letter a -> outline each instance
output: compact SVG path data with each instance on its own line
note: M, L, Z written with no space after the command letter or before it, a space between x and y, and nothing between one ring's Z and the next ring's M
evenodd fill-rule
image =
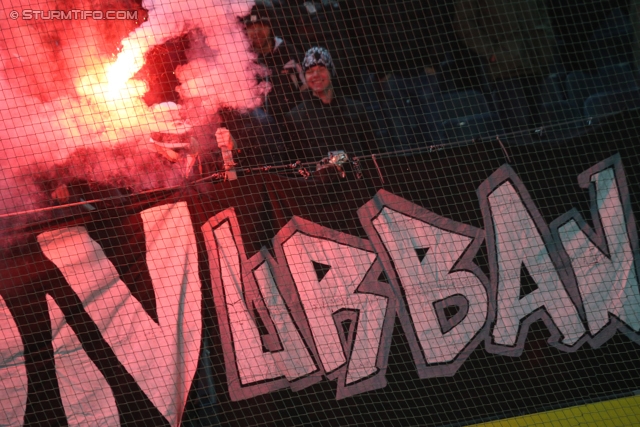
M521 328L521 322L543 308L563 337L554 335L549 342L561 341L565 345L574 345L585 332L575 304L568 292L565 281L561 277L556 266L562 264L558 256L553 256L549 248L555 248L547 227L518 177L509 166L503 166L481 185L479 191L486 227L487 241L492 277L492 287L497 293L497 315L495 325L492 332L495 343L502 346L515 346L520 332L522 345L528 328ZM523 293L522 280L523 271L527 271L530 277L535 283L535 287ZM493 183L497 183L493 189L488 186Z

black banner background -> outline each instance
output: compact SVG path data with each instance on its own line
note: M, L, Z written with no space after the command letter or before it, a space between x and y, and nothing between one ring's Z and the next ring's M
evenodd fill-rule
M144 268L143 236L138 212L150 206L180 200L187 200L198 241L200 275L203 285L203 316L210 360L202 360L198 376L211 370L215 392L215 413L202 407L206 377L195 380L183 419L185 425L209 425L217 417L221 425L387 425L396 422L406 425L461 425L631 394L640 388L640 347L619 333L598 349L585 345L574 353L564 353L546 344L549 333L541 320L531 326L522 356L516 358L494 355L478 346L453 377L418 379L410 348L397 320L390 349L385 388L336 401L336 384L326 380L297 392L286 389L242 401L231 402L228 392L220 334L214 307L206 251L200 228L212 215L232 206L236 212L248 258L265 246L271 250L271 239L295 215L330 229L367 238L356 211L382 189L450 219L479 228L485 228L476 191L479 185L503 164L508 163L520 177L547 224L575 207L591 225L589 193L577 185L578 174L618 152L624 166L634 213L640 213L640 161L636 131L640 124L638 113L624 113L581 137L558 144L504 145L498 141L435 150L421 155L383 157L362 160L364 178L320 183L314 180L284 178L273 174L247 174L232 182L198 184L180 191L151 198L132 198L127 206L99 205L98 211L31 228L32 244L14 248L0 263L1 293L15 318L24 341L29 388L25 425L65 425L64 413L57 388L44 295L53 294L77 335L87 334L83 341L96 343L86 351L94 361L101 360L101 369L116 394L122 425L162 425L164 421L94 329L56 267L43 256L34 240L37 234L49 228L83 224L114 262L119 274L150 315L154 317L153 291ZM474 261L489 276L487 256L483 247Z

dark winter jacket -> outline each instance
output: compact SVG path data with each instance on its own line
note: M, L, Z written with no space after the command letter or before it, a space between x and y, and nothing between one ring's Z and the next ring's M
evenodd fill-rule
M318 161L327 156L328 151L343 150L348 154L357 156L377 152L377 145L373 127L366 114L365 107L361 103L337 93L330 104L324 104L319 98L312 96L286 115L288 144L291 151L288 155L291 160L299 160L305 162Z
M295 64L299 64L302 55L290 45L286 44L283 40L276 38L276 45L273 51L266 55L260 55L257 60L270 70L270 74L267 78L272 87L266 98L264 106L266 112L275 118L279 121L283 120L283 115L299 104L303 100L301 90L303 83L299 75L299 70L295 69Z

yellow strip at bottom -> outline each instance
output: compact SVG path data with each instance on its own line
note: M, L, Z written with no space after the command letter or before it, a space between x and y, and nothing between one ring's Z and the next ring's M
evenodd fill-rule
M473 427L525 427L536 426L581 427L640 427L640 395L618 399L588 404L544 412L489 422L474 425Z

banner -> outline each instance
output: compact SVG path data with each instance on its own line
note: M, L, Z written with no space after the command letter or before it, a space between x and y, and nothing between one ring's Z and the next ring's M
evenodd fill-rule
M624 395L638 389L640 374L637 365L640 336L640 256L635 215L640 196L634 135L611 132L605 128L559 146L482 144L436 149L421 156L381 158L363 161L363 176L323 182L265 174L245 175L232 182L202 183L155 198L131 198L125 206L99 206L94 212L32 228L30 242L7 253L1 265L0 425L39 425L44 421L59 425L186 425L196 419L203 378L213 384L216 422L242 425L355 419L366 422L367 413L378 413L372 425L398 419L419 424L463 424ZM634 121L635 115L616 119Z

